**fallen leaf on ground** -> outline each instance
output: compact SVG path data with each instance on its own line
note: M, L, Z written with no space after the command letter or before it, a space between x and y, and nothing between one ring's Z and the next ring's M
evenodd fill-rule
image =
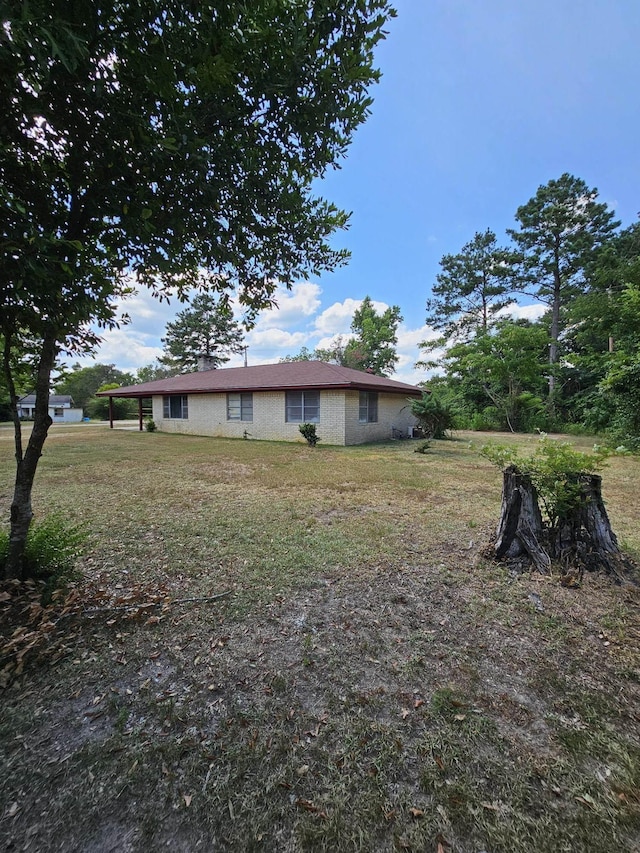
M313 802L302 798L298 798L295 802L296 806L297 806L326 819L328 816L326 812L315 806Z
M574 797L576 801L584 804L590 808L595 810L596 806L596 801L588 793L583 795Z

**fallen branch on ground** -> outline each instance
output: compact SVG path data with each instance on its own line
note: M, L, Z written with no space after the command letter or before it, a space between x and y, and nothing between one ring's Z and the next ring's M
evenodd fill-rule
M131 610L139 610L143 611L150 608L160 606L169 606L190 603L206 603L215 601L225 597L231 594L232 590L227 591L211 596L176 599L172 600L167 598L153 602L134 603L128 604L87 608L82 611L83 615L104 612L115 612Z

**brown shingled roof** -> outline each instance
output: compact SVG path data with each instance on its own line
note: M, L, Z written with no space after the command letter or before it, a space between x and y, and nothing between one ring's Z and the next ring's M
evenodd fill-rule
M420 396L423 390L416 386L333 364L317 361L301 361L276 364L268 364L255 366L217 369L185 374L165 379L99 392L97 396L127 397L134 398L168 394L185 394L271 390L312 389L339 389L366 390L401 394L407 396Z

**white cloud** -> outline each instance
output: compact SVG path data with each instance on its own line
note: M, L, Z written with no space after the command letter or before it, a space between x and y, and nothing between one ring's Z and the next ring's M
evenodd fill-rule
M509 317L513 319L526 319L532 321L539 319L548 309L543 304L537 303L526 305L515 304L507 307L498 312L500 316Z
M275 296L277 308L266 310L261 313L255 328L286 328L299 324L302 318L312 317L317 311L321 304L320 298L321 290L320 285L308 282L293 285L291 290L278 286Z
M84 356L65 360L69 363L79 362L83 366L90 366L96 363L107 364L114 364L118 369L128 372L134 372L140 367L152 363L163 353L160 345L154 345L155 339L148 335L143 334L130 327L126 327L116 330L109 330L102 333L102 342L96 357Z
M159 340L164 334L167 323L174 321L178 312L183 311L186 305L175 298L168 302L154 297L151 291L146 286L119 304L119 310L129 315L132 321L128 328L136 333L150 335Z
M431 327L426 325L414 329L410 329L403 325L398 328L398 348L417 348L424 341L429 341L434 340L440 336L440 333L436 331Z
M432 340L438 337L438 333L428 326L424 325L413 330L401 324L398 330L397 352L399 359L397 363L395 372L391 378L412 384L417 384L426 380L433 371L427 371L421 368L415 368L415 363L424 355L419 347L420 343L426 340Z
M263 330L255 329L248 333L245 340L249 350L251 364L261 363L265 361L271 361L288 354L293 355L303 346L308 344L309 334L303 331L289 331L277 328Z
M348 334L350 330L351 321L356 310L360 308L363 300L361 299L346 298L343 302L337 302L330 306L315 318L315 327L317 331L324 335L333 336L340 334ZM383 302L372 301L373 308L379 313L386 311L390 306Z
M341 340L343 345L355 336L349 332L347 333L340 333L332 335L328 335L317 340L314 344L314 348L321 349L332 349L338 342L339 337Z
M348 298L342 302L337 302L330 306L315 318L315 327L317 331L329 337L350 332L350 325L354 312L360 305L361 301Z

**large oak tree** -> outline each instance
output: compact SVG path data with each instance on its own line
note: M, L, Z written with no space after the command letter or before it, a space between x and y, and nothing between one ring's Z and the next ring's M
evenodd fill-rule
M197 285L204 270L221 294L235 287L249 314L272 301L277 282L286 284L345 262L346 253L329 247L328 236L347 224L347 215L313 193L311 184L344 155L356 128L366 118L371 102L367 91L379 75L373 66L373 50L392 11L387 0L197 0L30 0L5 0L0 23L0 195L3 214L0 229L0 318L4 368L15 420L16 475L6 576L22 577L24 545L32 517L31 489L49 427L48 404L51 372L60 353L84 353L97 343L99 330L118 323L118 303L131 292L131 279L162 297ZM37 400L34 428L25 448L17 415L14 370L17 355L30 354Z
M354 313L351 324L351 330L355 336L348 341L342 355L342 364L355 369L366 370L380 376L387 376L392 373L399 358L396 351L398 326L403 320L399 306L395 305L385 309L382 313L377 312L368 294Z

